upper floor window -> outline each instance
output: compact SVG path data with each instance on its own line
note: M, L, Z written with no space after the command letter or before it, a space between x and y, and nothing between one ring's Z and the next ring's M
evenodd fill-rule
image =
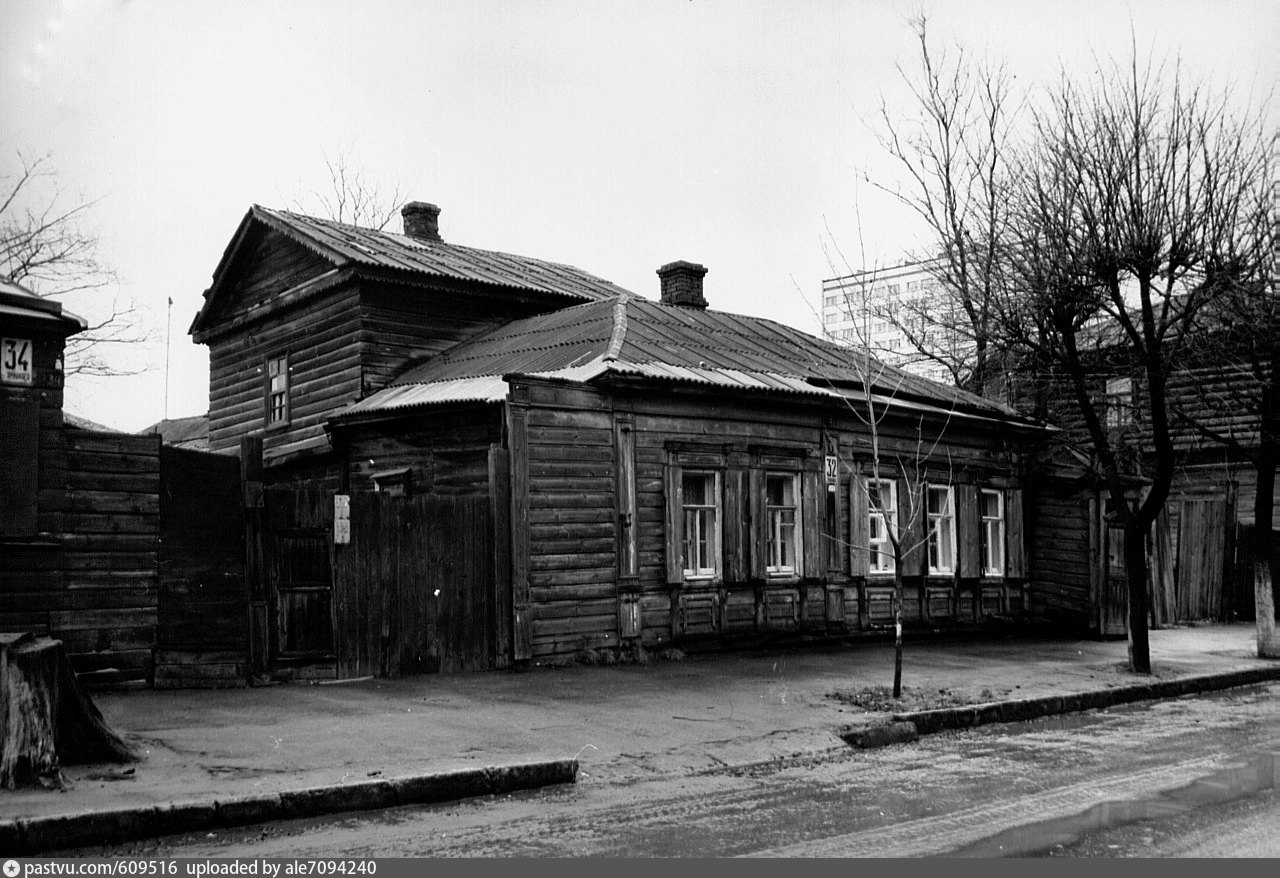
M1132 378L1126 377L1106 379L1104 406L1106 426L1111 429L1119 428L1133 423L1133 413L1134 387Z
M981 519L980 538L982 573L986 576L1004 576L1005 513L1003 495L1001 491L984 489L979 492L979 510Z
M683 524L682 545L683 571L685 578L713 578L719 574L720 542L720 479L718 473L684 471L681 478L682 514Z
M799 567L799 474L767 473L765 477L766 499L766 573L777 576L797 574Z
M955 569L955 521L953 488L949 487L927 487L927 520L928 574L952 574Z
M268 427L285 424L289 421L290 408L289 389L289 373L288 356L287 354L268 358L266 366L266 423Z
M869 568L870 573L892 573L895 569L894 557L890 540L890 533L896 526L897 503L895 482L891 480L869 480L867 485L868 499Z

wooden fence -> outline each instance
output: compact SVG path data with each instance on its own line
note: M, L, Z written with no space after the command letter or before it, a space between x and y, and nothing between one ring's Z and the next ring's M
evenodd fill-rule
M160 438L64 429L41 453L40 481L42 518L48 530L37 538L4 550L0 578L0 631L28 631L61 639L81 680L90 685L151 681L157 614Z
M487 669L495 666L498 597L494 588L492 527L487 496L421 496L402 499L376 493L351 496L351 544L335 547L334 590L338 676L389 675Z
M164 446L160 456L160 580L155 669L156 688L243 686L247 681L248 613L244 574L243 517L239 460L233 456Z

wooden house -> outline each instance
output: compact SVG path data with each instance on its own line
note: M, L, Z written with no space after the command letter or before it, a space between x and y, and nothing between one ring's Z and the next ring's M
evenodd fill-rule
M1023 527L1025 464L1043 429L1007 407L892 369L776 322L709 309L703 291L704 267L679 261L660 268L661 298L653 302L570 266L447 244L439 238L436 208L416 202L405 209L405 235L252 207L219 265L191 333L211 347L210 440L213 449L262 448L261 490L263 571L253 633L258 667L321 676L479 668L564 659L583 650L881 631L890 623L893 573L883 528L901 528L912 548L904 560L909 624L942 627L1021 616L1032 586ZM898 498L927 497L914 520L897 514ZM869 488L886 501L887 515L868 508ZM875 461L882 483L869 485Z
M1267 405L1270 357L1241 351L1238 341L1220 334L1216 342L1203 341L1170 368L1166 391L1175 466L1169 497L1147 540L1150 622L1155 627L1189 621L1253 618L1252 537L1264 427ZM1078 404L1065 377L1050 372L1020 375L1003 388L1011 405L1061 428L1054 443L1044 448L1035 468L1036 518L1028 523L1033 533L1033 563L1045 580L1031 608L1034 615L1066 626L1086 628L1102 636L1124 636L1128 622L1123 537ZM1090 391L1132 492L1143 492L1153 476L1154 451L1142 393L1144 382L1120 345L1094 339L1089 359Z

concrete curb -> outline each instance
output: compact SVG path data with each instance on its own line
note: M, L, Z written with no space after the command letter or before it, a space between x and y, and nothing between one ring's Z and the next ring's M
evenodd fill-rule
M852 747L866 749L881 747L899 743L909 743L918 740L919 734L917 726L911 720L898 720L895 716L895 721L891 723L862 729L851 729L839 734L839 737Z
M341 812L440 802L576 782L578 763L577 758L517 764L282 791L277 793L236 796L196 801L183 801L123 809L93 811L0 821L0 851L14 855L39 853L50 850L120 842L167 835Z
M1280 680L1280 665L1272 667L1253 668L1130 685L1122 687L1061 695L986 703L892 715L892 722L865 728L848 727L838 732L838 736L851 746L862 748L877 747L913 741L919 736L948 730L972 728L988 724L1027 721L1046 716L1077 712L1148 700L1155 700Z

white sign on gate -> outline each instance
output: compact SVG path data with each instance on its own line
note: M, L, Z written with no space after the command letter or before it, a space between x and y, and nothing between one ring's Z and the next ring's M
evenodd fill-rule
M350 543L351 539L350 514L350 496L343 494L335 494L334 499L334 545L346 545Z

